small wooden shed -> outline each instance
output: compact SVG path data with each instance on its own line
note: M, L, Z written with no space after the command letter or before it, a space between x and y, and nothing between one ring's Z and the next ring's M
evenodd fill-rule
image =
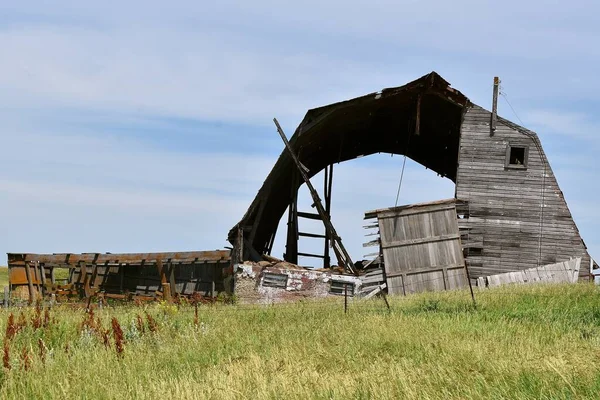
M384 265L389 294L406 294L422 292L459 289L468 286L468 282L462 250L455 203L455 199L445 200L376 210L365 213L365 219L377 218L380 237L379 242Z

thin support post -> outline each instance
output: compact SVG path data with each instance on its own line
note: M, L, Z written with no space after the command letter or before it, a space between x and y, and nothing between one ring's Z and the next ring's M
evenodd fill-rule
M268 243L266 251L266 254L270 255L271 254L275 239L276 235L276 229L272 234Z
M324 182L325 204L325 211L329 218L331 217L331 202L332 192L333 170L333 164L330 164L328 168L327 166L324 171ZM330 268L331 265L330 260L330 254L329 250L330 244L330 238L326 232L325 236L324 245L324 257L323 268Z
M177 290L175 276L175 265L169 258L168 262L169 276L169 284L172 296L176 296L177 294Z
M388 311L391 311L390 305L388 301L387 296L383 289L382 289L380 293L387 307Z
M119 283L120 293L123 293L124 287L124 268L123 264L120 263L118 267L119 269Z
M347 313L348 305L348 290L347 288L348 284L346 283L344 283L344 311L345 315Z
M29 298L29 304L33 304L35 299L34 288L32 278L33 280L29 262L25 261L25 268L26 276L28 284Z
M43 266L39 261L35 261L34 264L35 265L34 276L38 274L39 272L40 276L40 277L38 281L38 292L42 297L44 293L44 288L43 284L45 283Z
M469 271L466 260L465 263L465 271L466 275L470 290L470 292L474 308L475 309L477 309L477 305L476 302L472 285L470 277Z
M284 260L294 264L298 264L298 212L297 208L298 188L298 174L293 172L293 177L291 181L291 192L290 194L291 198L288 216L287 231L286 250Z
M10 291L8 286L5 286L4 289L4 303L3 301L4 308L8 308L9 307L10 299Z
M160 289L162 293L163 300L167 301L171 301L170 290L169 285L167 281L165 270L163 267L163 264L161 259L157 259L156 263L157 269L160 279Z

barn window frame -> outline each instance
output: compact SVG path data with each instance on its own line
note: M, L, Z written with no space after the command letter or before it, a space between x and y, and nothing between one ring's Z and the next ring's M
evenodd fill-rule
M506 148L505 169L519 169L523 170L528 168L528 164L529 146L525 145L518 145L509 143ZM516 152L521 153L522 150L522 154L516 154ZM515 152L513 157L513 151Z
M263 274L262 285L264 287L271 287L275 288L286 289L289 277L287 274L278 273L270 272L266 272Z

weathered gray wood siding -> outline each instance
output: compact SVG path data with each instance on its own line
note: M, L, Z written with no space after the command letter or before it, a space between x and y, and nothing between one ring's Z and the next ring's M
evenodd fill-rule
M366 214L376 214L379 226L381 245L387 281L388 294L406 294L430 291L452 290L466 287L468 283L465 270L454 199L378 210Z
M589 278L589 268L590 258L536 134L506 120L499 118L496 132L490 136L491 112L474 105L467 110L462 126L456 189L456 199L466 201L465 205L458 208L458 214L466 217L459 220L463 244L467 250L466 260L472 278L535 267L568 260L572 257L583 257L580 278ZM528 146L528 161L526 169L511 169L505 167L508 146Z

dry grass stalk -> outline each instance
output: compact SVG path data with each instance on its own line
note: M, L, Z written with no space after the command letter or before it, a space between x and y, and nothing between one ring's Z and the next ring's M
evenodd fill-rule
M22 312L21 311L16 325L17 327L17 332L18 332L23 329L27 326L27 320L25 314Z
M34 330L36 330L42 327L43 323L42 316L42 309L41 302L37 302L35 308L33 317L31 319L31 323Z
M14 316L11 312L8 317L6 330L5 335L5 343L11 340L15 336L19 329L14 320Z
M23 367L25 371L27 371L31 369L31 358L28 350L27 347L23 347L21 354L21 356L23 363Z
M146 316L148 323L148 328L150 331L151 332L156 332L158 329L158 325L156 321L151 315L146 312Z
M139 314L137 314L136 321L137 328L141 335L142 334L145 332L145 327L143 319L141 315Z
M5 369L9 370L11 369L10 360L10 355L9 342L7 341L4 342L3 357L3 365Z
M50 316L49 310L47 307L44 312L43 325L44 328L47 328L50 324L51 321Z
M41 338L38 339L39 356L42 363L43 364L45 364L46 356L47 352L47 348L45 344Z
M102 329L100 333L101 335L102 340L105 347L105 348L109 348L110 346L110 336L109 338L110 329Z
M111 323L112 321L112 326L115 343L116 351L118 356L122 356L123 354L124 348L123 341L124 343L123 336L123 332L118 321L115 317L113 317Z

